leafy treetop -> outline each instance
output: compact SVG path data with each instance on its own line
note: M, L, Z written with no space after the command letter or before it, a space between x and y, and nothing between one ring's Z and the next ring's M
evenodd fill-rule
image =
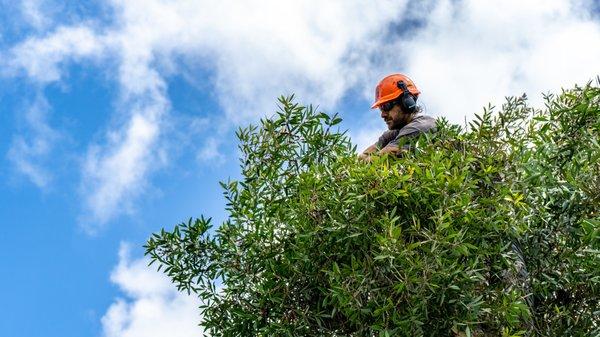
M501 336L600 336L600 87L590 84L545 97L546 108L538 111L526 105L526 97L508 98L500 112L489 106L465 131L441 118L437 133L412 140L411 151L400 158L376 157L370 164L359 161L348 137L333 128L342 120L294 102L293 97L280 97L280 109L275 115L236 132L240 143L242 180L222 182L230 218L214 230L209 218L201 217L152 235L146 246L147 253L181 290L197 294L202 301L202 325L211 336L443 336L455 335Z

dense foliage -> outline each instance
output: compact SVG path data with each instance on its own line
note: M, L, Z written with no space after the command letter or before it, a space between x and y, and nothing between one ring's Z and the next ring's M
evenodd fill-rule
M222 183L230 219L217 228L211 228L210 219L202 217L153 235L146 245L147 252L181 289L195 293L203 300L201 324L211 336L509 336L528 335L551 336L600 336L600 87L590 84L546 97L546 110L528 108L525 97L508 99L499 112L490 107L472 122L468 131L440 119L437 133L411 140L411 149L400 158L376 157L368 164L359 160L346 135L333 129L341 120L293 102L293 98L280 98L280 111L271 118L238 131L243 179Z

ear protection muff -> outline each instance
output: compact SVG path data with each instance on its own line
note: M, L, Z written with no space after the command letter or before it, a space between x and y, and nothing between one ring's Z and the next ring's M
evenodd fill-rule
M398 88L402 90L401 96L399 97L399 101L403 110L407 111L407 112L411 113L415 112L416 108L417 108L416 101L414 97L409 91L404 81L398 81L397 84Z

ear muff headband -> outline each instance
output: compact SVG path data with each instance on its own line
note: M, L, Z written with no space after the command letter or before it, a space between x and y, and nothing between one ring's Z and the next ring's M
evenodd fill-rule
M416 101L412 94L411 95L404 81L398 81L397 84L398 88L402 90L402 92L399 100L401 105L404 110L410 113L412 113L416 110L417 104L416 106Z

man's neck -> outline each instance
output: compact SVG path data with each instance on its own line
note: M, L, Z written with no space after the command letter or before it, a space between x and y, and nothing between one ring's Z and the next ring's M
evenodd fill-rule
M416 115L416 113L411 113L413 114L406 114L406 118L403 118L403 123L396 128L393 129L399 130L401 129L410 123L415 119Z

